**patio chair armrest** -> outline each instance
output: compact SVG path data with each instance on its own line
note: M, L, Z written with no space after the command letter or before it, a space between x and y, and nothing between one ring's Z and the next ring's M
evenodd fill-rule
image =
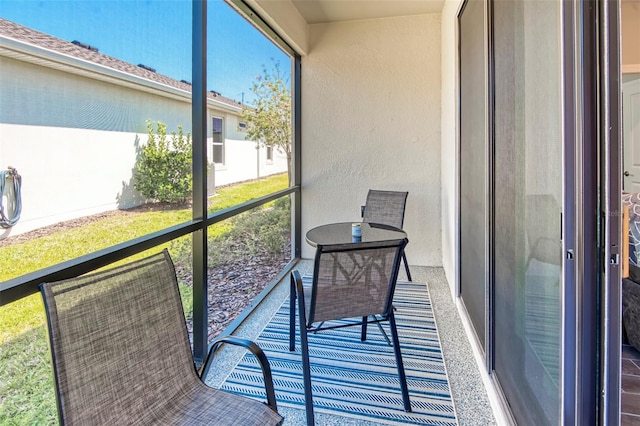
M271 407L274 411L277 411L276 401L271 370L269 362L263 350L254 342L248 339L232 336L226 336L217 338L213 341L209 351L199 371L200 378L206 377L210 367L210 364L216 351L225 344L230 344L236 346L240 346L246 349L254 355L258 361L262 370L267 400L267 405Z

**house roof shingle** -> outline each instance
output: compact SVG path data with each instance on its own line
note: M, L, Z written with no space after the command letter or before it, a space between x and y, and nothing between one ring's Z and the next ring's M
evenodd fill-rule
M176 80L148 69L148 67L138 66L99 52L97 48L89 49L78 42L72 43L35 30L5 19L0 18L0 35L18 41L63 54L110 68L118 71L149 80L171 87L191 92L191 86L188 82ZM241 103L217 93L208 92L207 98L218 101L233 107L242 107Z

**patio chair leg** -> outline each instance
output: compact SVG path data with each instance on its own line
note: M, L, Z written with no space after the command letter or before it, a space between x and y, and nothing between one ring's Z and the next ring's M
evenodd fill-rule
M296 327L295 323L296 309L296 279L300 276L296 271L292 271L290 279L290 330L289 343L289 349L291 352L295 351L295 337Z
M402 257L404 264L407 277L408 281L412 282L412 279L407 261L405 253L403 251Z
M366 341L367 336L368 318L369 317L363 317L362 320L361 341ZM376 324L386 341L389 346L392 346L392 343L387 334L381 325L380 322L376 322ZM378 318L374 315L372 317L374 321Z
M367 316L363 316L362 319L361 339L362 342L366 341L367 334L368 318Z
M306 328L302 328L301 331L302 360L305 397L305 406L307 422L307 426L314 426L315 422L314 417L311 378L309 352Z
M389 346L392 346L392 343L387 334L383 328L380 322L375 323L378 327L381 333Z
M299 320L301 347L302 359L303 375L305 398L305 406L307 422L307 426L314 426L315 422L314 418L313 403L311 380L310 363L308 340L306 322L305 308L302 304L304 303L302 297L298 297L299 305Z
M389 316L389 318L391 333L392 333L393 343L397 366L404 407L406 412L411 412L411 408L410 401L404 368L402 358L397 330L396 326L395 317L392 310Z

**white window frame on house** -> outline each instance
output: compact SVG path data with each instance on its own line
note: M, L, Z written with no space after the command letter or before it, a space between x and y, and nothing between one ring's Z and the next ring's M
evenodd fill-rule
M273 147L271 146L266 146L266 161L268 164L272 164L273 162Z
M214 164L225 165L225 141L224 122L224 118L220 117L212 116L211 120L212 124L212 160ZM216 120L219 120L219 132L216 132ZM216 155L216 151L219 151L219 156ZM219 138L215 137L219 134Z

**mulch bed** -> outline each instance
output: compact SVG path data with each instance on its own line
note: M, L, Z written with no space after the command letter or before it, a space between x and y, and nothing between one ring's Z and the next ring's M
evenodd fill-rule
M271 283L287 264L290 260L290 244L287 244L279 255L273 256L262 253L233 261L219 267L209 268L208 273L208 319L209 323L208 332L209 341L215 338L262 292L265 287ZM191 282L190 272L176 271L182 282ZM192 323L188 322L187 326L190 336L192 333Z
M209 305L208 315L209 321L209 340L214 339L234 320L277 275L290 260L290 244L287 244L278 255L272 256L262 253L235 260L219 267L208 269ZM62 222L0 240L0 247L17 244L65 230L83 226L109 217L133 215L152 210L166 210L186 207L169 204L156 203L125 210L115 210ZM176 272L180 281L187 284L192 282L191 271L176 265ZM192 333L192 324L189 320L187 326L190 337Z

